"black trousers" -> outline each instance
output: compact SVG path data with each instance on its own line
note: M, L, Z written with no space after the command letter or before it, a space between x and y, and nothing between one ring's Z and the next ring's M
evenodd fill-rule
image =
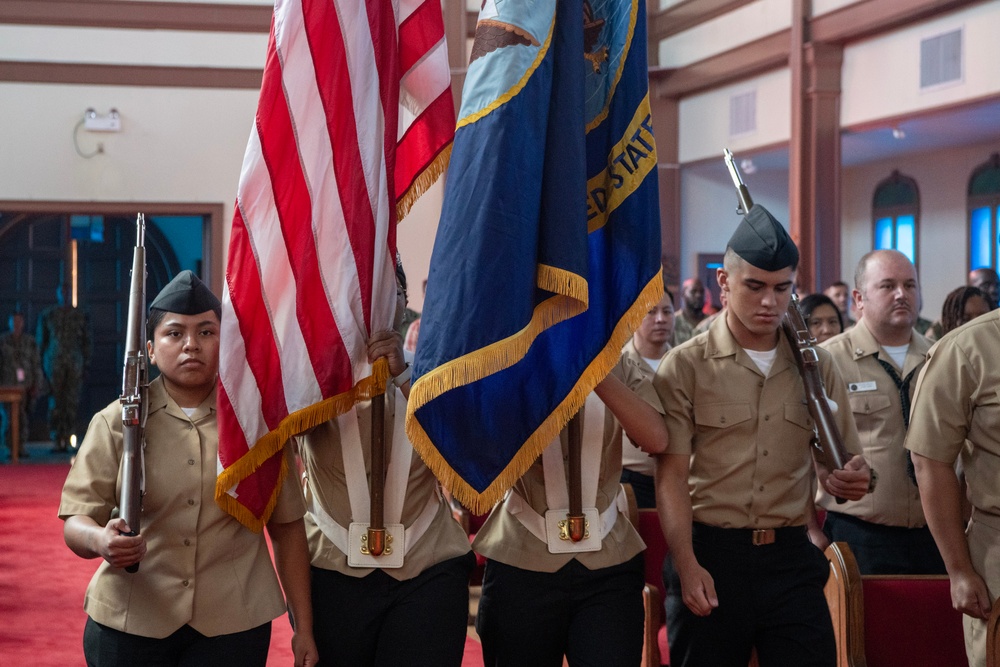
M824 531L830 540L847 542L856 558L861 575L878 574L946 574L946 569L935 542L928 528L910 528L880 525L840 513L828 511L824 525Z
M682 601L680 580L669 554L664 563L665 608L672 667L745 667L755 646L761 667L836 667L836 650L832 624L823 589L830 572L828 561L821 551L809 542L804 527L778 528L776 541L771 545L753 546L750 530L717 528L695 523L693 529L694 552L698 561L713 577L719 604L708 616L700 617L693 614Z
M643 560L640 554L623 564L590 571L575 559L554 573L535 572L492 561L487 562L476 627L482 642L485 667L561 667L564 654L570 666L617 667L635 667L641 663L644 612L642 604Z
M315 635L321 666L361 667L378 665L409 666L459 667L462 661L467 633L469 608L469 576L475 561L474 554L470 553L438 563L410 580L398 581L379 569L362 578L351 577L338 572L313 567L311 588Z
M100 624L88 618L85 628L83 640L84 654L88 667L211 667L215 666L232 667L265 667L271 635L271 622L252 629L237 633L208 637L186 625L167 637L160 639L144 637L119 631Z

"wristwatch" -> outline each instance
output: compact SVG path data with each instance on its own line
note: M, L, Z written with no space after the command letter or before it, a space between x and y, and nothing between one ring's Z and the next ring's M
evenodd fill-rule
M868 488L866 493L872 493L875 489L877 485L878 478L878 474L874 468L870 468L870 480Z
M401 389L411 378L412 372L412 365L407 363L405 370L397 376L393 377L393 384Z

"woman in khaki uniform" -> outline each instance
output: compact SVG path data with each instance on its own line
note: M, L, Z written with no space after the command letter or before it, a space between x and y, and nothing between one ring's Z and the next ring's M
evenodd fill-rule
M140 535L126 536L131 530L117 514L121 490L122 414L118 400L94 416L66 481L59 510L67 545L80 557L103 559L87 590L84 607L89 617L84 635L84 652L89 666L168 665L265 665L272 620L285 612L285 603L262 535L252 533L215 505L214 497L217 463L216 381L218 366L220 301L188 270L169 283L151 304L147 347L151 361L162 374L150 383L144 449L144 492ZM277 562L297 631L292 643L297 665L315 664L308 585L308 559L302 518L304 509L294 484L288 484L268 525ZM141 562L138 572L129 573L124 568Z

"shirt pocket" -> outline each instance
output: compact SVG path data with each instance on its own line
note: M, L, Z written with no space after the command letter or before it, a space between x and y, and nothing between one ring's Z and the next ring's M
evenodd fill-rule
M751 419L751 411L749 403L736 402L718 403L698 405L694 406L694 419L697 426L713 428L728 428L747 421Z
M800 402L794 403L784 403L784 416L785 420L803 429L812 432L814 424L807 405Z
M890 397L882 394L849 394L849 400L851 411L857 416L871 416L878 412L891 407L891 401Z

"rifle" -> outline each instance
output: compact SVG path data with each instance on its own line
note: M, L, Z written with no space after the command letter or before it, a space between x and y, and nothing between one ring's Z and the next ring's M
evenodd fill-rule
M798 296L793 294L781 323L781 327L790 346L805 389L807 407L814 423L812 443L816 448L825 467L831 471L843 468L850 457L847 452L832 413L820 372L817 352L814 347L816 340L812 337L798 304ZM725 152L725 161L738 192L739 207L745 215L753 206L753 202L735 164L732 152L727 148ZM845 501L841 498L837 498L838 504Z
M146 354L145 285L144 215L140 212L137 217L137 239L133 254L123 374L123 388L120 400L122 407L123 443L122 478L120 506L120 515L131 530L126 536L137 536L140 531L140 519L144 489L144 472L143 455L144 431L148 409L148 362ZM125 569L131 573L138 571L139 564L135 563Z

